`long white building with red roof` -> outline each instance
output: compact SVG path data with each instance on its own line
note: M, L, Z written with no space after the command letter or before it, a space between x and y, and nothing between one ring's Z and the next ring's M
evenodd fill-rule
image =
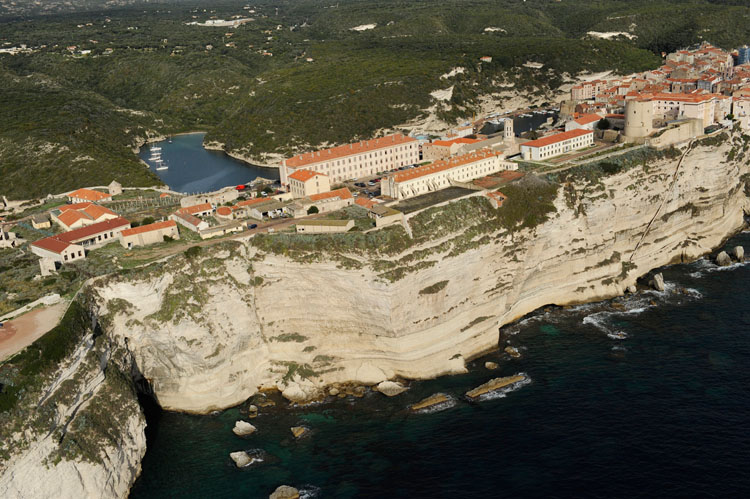
M504 154L487 149L482 149L467 154L402 171L397 172L387 176L381 182L383 195L396 199L405 199L444 189L461 182L469 182L475 179L503 170L513 170L518 169L516 163L504 161Z
M339 146L294 156L284 160L280 168L280 183L289 189L289 175L299 170L308 170L318 172L328 176L332 184L344 180L357 178L417 163L419 162L419 144L416 139L400 134L394 134L380 138Z
M559 133L521 144L521 153L524 160L532 160L539 161L584 148L593 145L594 141L594 134L592 130L579 129L575 129L565 132Z

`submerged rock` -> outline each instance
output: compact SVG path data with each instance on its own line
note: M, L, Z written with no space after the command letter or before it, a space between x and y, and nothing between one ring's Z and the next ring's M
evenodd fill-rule
M408 389L400 383L391 381L383 381L377 385L377 390L385 395L389 397L397 396Z
M486 363L485 361L484 367L489 370L494 370L498 368L499 366L497 363L489 361L487 361Z
M269 497L269 499L298 499L300 496L298 489L286 485L282 485L277 488Z
M250 405L248 408L248 417L253 418L257 417L258 413L259 410L257 406L253 405Z
M238 451L230 453L230 457L235 463L238 468L242 468L247 466L257 461L257 458L250 456L247 452L243 451Z
M663 275L660 273L653 275L653 279L649 282L649 285L653 287L655 290L660 291L664 291L665 289Z
M233 431L236 435L241 436L246 436L251 434L256 431L256 427L251 424L241 420L237 420L235 424Z
M733 250L733 254L735 258L738 262L743 262L744 260L744 248L741 246L735 246Z
M448 402L452 399L443 393L436 393L409 407L413 411L418 411L432 407L441 404Z
M290 429L295 439L297 439L301 438L309 433L309 428L302 426L295 426Z
M498 390L515 383L525 380L525 376L521 375L516 375L507 377L493 379L466 393L466 396L471 399L475 399L487 393Z
M722 251L717 255L716 259L716 263L720 266L722 266L722 267L731 265L732 261L728 254L724 251Z
M522 356L521 355L517 348L516 348L512 346L508 346L503 350L507 353L512 357L515 358L519 358Z

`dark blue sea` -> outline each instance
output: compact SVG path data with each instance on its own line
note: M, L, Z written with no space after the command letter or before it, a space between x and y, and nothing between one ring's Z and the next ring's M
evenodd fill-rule
M148 410L148 447L141 476L131 491L134 499L171 497L192 498L220 497L265 498L279 485L288 484L304 490L307 497L364 498L627 497L748 497L750 488L750 266L738 264L721 270L708 259L661 269L669 288L663 293L642 289L637 295L571 308L547 307L500 331L498 342L519 347L523 358L513 360L499 350L471 363L469 374L412 383L409 391L392 399L372 392L363 399L338 399L305 409L269 408L252 421L259 432L245 439L232 435L233 422L243 416L244 405L213 416L196 416ZM462 393L494 377L524 372L532 382L485 401L468 404ZM438 413L407 414L406 406L439 391L455 396L456 405ZM231 451L253 449L263 453L264 462L248 469L237 470L228 457ZM289 427L302 423L312 429L311 436L294 442ZM750 250L750 233L744 233L732 239L727 246L741 244ZM487 359L501 364L495 372L483 368Z
M254 166L235 159L220 151L211 151L203 148L203 139L206 133L190 133L176 136L164 141L145 145L141 149L139 155L170 189L184 193L208 192L232 185L244 184L258 177L275 180L279 178L278 169ZM155 162L150 159L153 147L161 147L161 157L168 166L168 170L157 171Z

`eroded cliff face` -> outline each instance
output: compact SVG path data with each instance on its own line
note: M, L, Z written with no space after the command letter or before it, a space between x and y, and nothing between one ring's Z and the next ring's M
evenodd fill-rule
M375 383L392 377L425 378L465 371L465 360L497 347L498 328L540 307L584 302L620 295L643 274L668 263L691 260L709 252L741 227L748 202L742 177L749 169L742 161L725 159L732 145L729 141L719 145L694 147L682 160L663 160L591 182L580 181L560 187L555 204L558 212L541 225L520 231L498 231L453 257L436 249L451 234L406 250L423 255L413 263L434 261L391 283L367 265L342 265L340 261L303 263L281 255L260 254L251 242L224 243L192 259L180 256L160 267L102 281L97 288L99 307L109 316L108 334L127 346L163 408L201 413L238 404L262 388L277 387L293 400L313 397L319 387L335 382Z
M21 356L2 366L0 381L8 387L17 387L17 401L11 405L6 398L0 414L2 441L0 467L0 497L111 498L126 498L130 488L140 472L140 463L146 449L145 432L145 419L137 401L130 372L131 359L127 351L99 333L87 312L79 309L75 302L61 324L51 332L55 336L42 348L31 347ZM45 369L45 358L54 359L60 349L69 349L50 371Z

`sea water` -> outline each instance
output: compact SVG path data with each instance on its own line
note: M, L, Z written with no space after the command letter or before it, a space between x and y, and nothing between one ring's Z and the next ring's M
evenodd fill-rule
M412 383L408 392L393 398L370 392L362 399L337 399L307 408L289 408L279 399L275 408L260 408L260 415L251 421L259 431L243 440L231 432L245 405L209 417L163 412L148 406L148 446L141 475L132 490L132 498L180 497L187 498L220 497L266 498L281 483L301 488L307 497L437 498L472 497L744 497L750 490L750 297L748 291L749 265L737 265L722 270L708 260L661 269L669 286L666 292L642 290L636 295L565 309L548 307L502 329L499 343L518 347L523 357L514 360L499 350L470 363L468 374ZM462 394L492 378L524 372L531 381L490 400L470 404ZM445 392L457 400L453 408L426 414L410 414L405 407L435 392ZM238 470L229 458L230 451L262 449L263 463ZM301 424L311 428L310 436L294 441L289 428ZM736 236L726 247L741 244L750 248L750 233ZM495 372L483 368L487 359L501 364Z

